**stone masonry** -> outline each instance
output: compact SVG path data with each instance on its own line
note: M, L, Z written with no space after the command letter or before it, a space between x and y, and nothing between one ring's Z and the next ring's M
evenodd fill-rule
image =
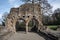
M15 29L16 22L20 19L21 19L25 20L26 26L26 34L28 31L28 24L30 20L34 18L39 22L38 26L38 30L36 31L41 30L45 29L44 28L42 23L42 19L41 6L38 4L34 4L34 7L33 4L27 3L29 4L24 4L17 8L11 8L10 12L6 20L5 24L6 26L4 27L6 27L8 31L16 32L16 27ZM34 8L34 13L33 10L33 6Z

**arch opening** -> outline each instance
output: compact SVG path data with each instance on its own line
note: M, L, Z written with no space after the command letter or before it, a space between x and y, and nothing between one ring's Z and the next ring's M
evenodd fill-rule
M25 31L26 30L25 26L26 26L25 20L23 19L18 19L15 26L17 32L18 31Z
M28 24L28 31L31 32L37 32L39 23L37 19L33 18L32 18Z

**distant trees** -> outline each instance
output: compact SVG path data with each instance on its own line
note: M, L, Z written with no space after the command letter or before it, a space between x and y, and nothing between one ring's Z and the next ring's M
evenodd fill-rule
M2 25L5 26L5 22L8 15L8 14L9 13L5 12L2 17Z
M56 25L60 24L60 8L57 8L54 12L52 16L54 20L54 24L58 24Z
M44 25L48 25L48 20L49 22L48 18L49 20L49 16L43 15L43 23Z
M60 8L57 8L51 16L46 16L42 17L44 18L43 23L49 25L60 25Z

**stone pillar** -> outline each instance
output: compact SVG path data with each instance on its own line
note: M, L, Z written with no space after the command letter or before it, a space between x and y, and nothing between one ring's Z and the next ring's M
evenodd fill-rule
M13 32L16 33L16 28L15 27L16 23L15 19L13 25L12 23L13 27Z
M26 33L28 33L28 23L26 23Z
M16 33L16 29L14 24L13 29L14 33Z
M39 32L40 29L40 25L38 25L37 33L38 32Z
M37 19L39 23L38 22L38 27L37 32L39 32L41 25L41 23L39 19Z
M39 21L38 29L37 32L41 31L42 29L43 31L43 25L41 21Z

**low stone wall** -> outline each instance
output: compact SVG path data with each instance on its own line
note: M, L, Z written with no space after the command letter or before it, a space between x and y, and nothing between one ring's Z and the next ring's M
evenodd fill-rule
M13 35L11 34L13 33L9 32L2 36L3 38L3 40L7 40Z
M60 25L56 26L58 27L57 30L58 31L60 31Z
M55 36L55 32L54 34L51 32L43 31L39 31L38 35L39 34L41 34L39 35L43 37L47 40L60 40L58 36Z
M5 29L4 26L0 26L0 40L8 40L9 38L13 33L12 32Z
M58 38L58 40L60 40L60 31L57 30L55 31L48 28L46 31L47 34L50 35L51 35Z

